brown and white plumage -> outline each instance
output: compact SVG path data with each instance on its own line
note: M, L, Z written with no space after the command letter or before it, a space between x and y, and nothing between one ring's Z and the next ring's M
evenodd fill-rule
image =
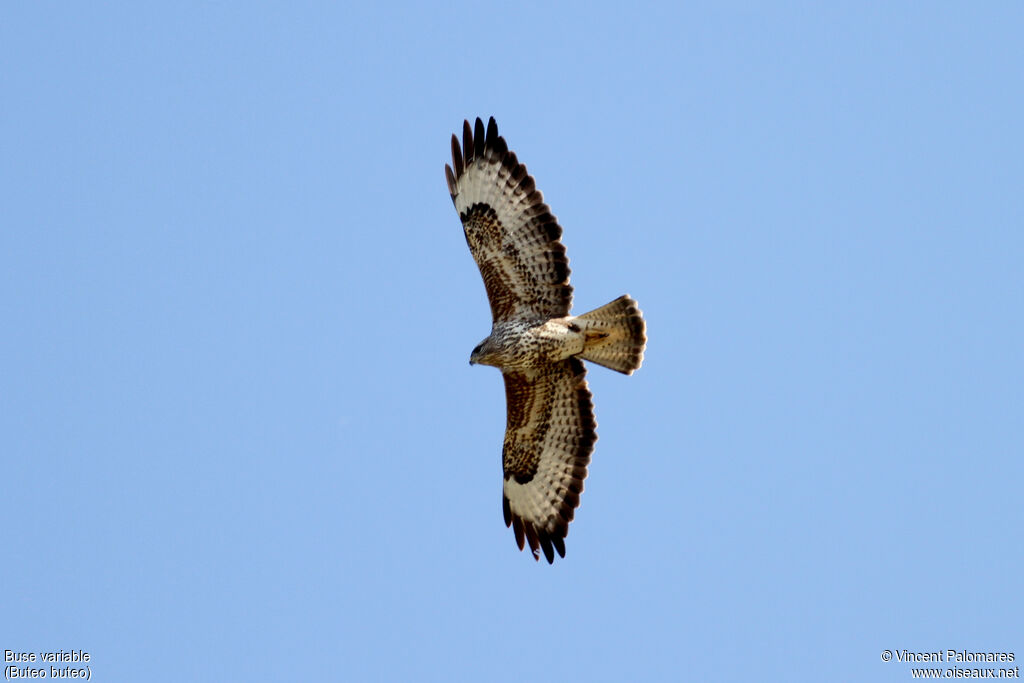
M450 194L464 226L467 243L481 271L495 320L533 320L539 317L552 318L568 315L572 299L572 289L569 285L569 268L564 246L559 241L562 231L525 166L519 163L514 152L509 152L492 116L485 135L482 121L477 118L475 136L468 121L464 122L462 151L456 137L452 135L452 151L455 171L446 165L446 173Z
M463 224L467 242L483 277L493 316L492 334L474 350L470 362L493 365L502 369L506 389L507 423L503 451L503 510L506 525L512 527L520 550L528 543L536 559L542 551L550 564L556 552L564 558L564 539L578 503L597 434L583 358L629 375L641 365L646 341L644 321L635 301L625 296L580 317L569 316L572 298L568 261L560 238L562 230L530 176L499 134L493 117L485 128L478 117L473 128L464 121L462 144L452 135L453 167L446 165L446 177L452 200Z

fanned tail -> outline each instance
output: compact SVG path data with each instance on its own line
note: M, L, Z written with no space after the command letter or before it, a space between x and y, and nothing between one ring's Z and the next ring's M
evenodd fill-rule
M637 302L626 294L599 308L577 317L573 320L585 333L585 345L580 357L608 368L628 375L641 367L646 343L646 326Z

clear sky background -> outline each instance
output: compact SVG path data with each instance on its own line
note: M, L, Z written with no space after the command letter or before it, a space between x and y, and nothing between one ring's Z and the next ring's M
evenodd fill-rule
M0 650L88 650L95 681L507 680L910 681L910 664L881 662L882 650L1024 652L1022 457L1024 405L1024 8L1018 3L528 3L480 4L21 2L0 9L0 539ZM644 367L631 378L591 367L600 438L564 559L549 567L518 551L502 521L500 453L505 416L500 374L466 362L491 325L484 290L444 184L450 137L466 118L490 116L533 174L564 229L579 313L630 292L645 310L650 340Z

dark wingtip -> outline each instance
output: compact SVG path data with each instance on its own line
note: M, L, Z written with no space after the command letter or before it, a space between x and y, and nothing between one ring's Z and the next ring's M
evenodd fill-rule
M524 549L525 540L523 524L521 518L515 515L512 519L512 524L516 542L520 551Z
M508 154L508 148L504 138L499 136L496 140L493 146L493 149L496 155L501 161L503 163Z
M550 536L544 531L542 531L537 535L542 548L545 558L549 564L553 564L554 554Z
M459 146L459 142L457 136L453 134L451 139L452 159L456 178L461 177L464 171L463 158L462 151Z
M527 542L530 548L535 560L539 560L540 543L538 537L537 532L532 522L525 522L524 527Z
M473 134L475 147L474 146L475 157L479 158L483 157L486 140L486 135L482 120L478 117L475 122Z
M491 116L488 122L486 132L486 146L489 148L496 148L498 137L498 131L496 122L493 116Z
M473 133L469 121L464 119L463 134L463 152L464 162L467 167L474 157L474 148Z
M457 190L456 179L451 168L448 164L445 164L446 179L450 194L454 202L454 200L457 194Z

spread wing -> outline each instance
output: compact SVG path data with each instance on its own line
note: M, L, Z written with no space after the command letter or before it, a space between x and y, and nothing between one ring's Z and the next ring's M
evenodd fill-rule
M462 148L456 136L452 137L453 167L446 165L446 178L453 202L463 224L467 242L484 280L494 321L549 319L568 315L571 305L572 289L569 284L570 272L564 246L559 241L562 231L531 176L498 134L495 120L491 116L485 133L481 119L476 118L475 131L464 121Z
M537 560L541 549L549 563L553 562L555 550L564 558L564 539L583 490L583 482L597 436L591 396L585 377L586 371L581 361L571 358L548 366L521 370L503 370L507 403L507 425L503 451L504 482L503 489L503 509L506 526L512 526L520 550L527 541Z

